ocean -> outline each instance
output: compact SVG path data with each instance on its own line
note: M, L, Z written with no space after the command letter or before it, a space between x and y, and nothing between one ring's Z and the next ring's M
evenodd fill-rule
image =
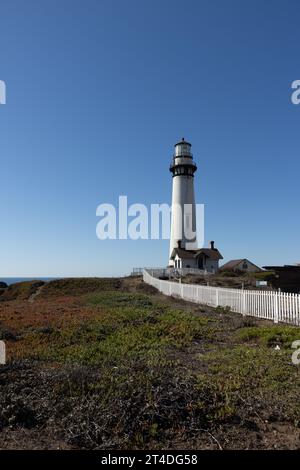
M51 277L15 277L17 278L9 277L8 278L2 277L4 278L0 278L0 282L4 282L8 285L10 285L18 282L27 281L37 280L48 281L56 279L58 279L59 278Z

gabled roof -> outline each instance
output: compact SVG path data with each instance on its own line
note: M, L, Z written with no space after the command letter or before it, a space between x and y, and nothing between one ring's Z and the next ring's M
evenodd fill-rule
M174 248L171 255L171 259L174 259L177 253L180 259L190 259L195 257L196 251L197 250L186 250L182 248Z
M241 262L245 262L249 263L254 266L257 267L258 270L261 270L261 268L252 262L247 259L238 259L234 260L231 260L220 267L220 270L231 270L237 267Z
M220 267L220 270L225 269L233 269L237 266L242 262L246 260L244 259L238 259L234 260L231 260Z
M209 258L213 260L216 260L223 259L223 257L219 251L218 249L214 248L215 249L207 248L203 248L199 250L197 250L196 255L196 257L201 254L203 254Z
M175 258L177 253L179 258L184 259L189 259L196 258L200 255L202 254L207 257L213 260L216 260L223 259L222 255L220 254L219 250L215 249L206 248L202 248L198 250L186 250L182 248L174 248L171 255L171 259Z

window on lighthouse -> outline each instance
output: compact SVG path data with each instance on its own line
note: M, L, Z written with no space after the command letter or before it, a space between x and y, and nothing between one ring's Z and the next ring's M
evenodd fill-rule
M190 155L190 150L188 145L178 145L177 147L176 145L175 155L178 156Z
M189 229L190 227L190 217L188 214L184 217L186 217L186 229Z
M178 148L178 155L183 155L187 153L188 151L188 146L186 145L180 145Z

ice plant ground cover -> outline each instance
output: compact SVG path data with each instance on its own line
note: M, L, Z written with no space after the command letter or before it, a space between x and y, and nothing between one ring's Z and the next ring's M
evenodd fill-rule
M112 448L197 449L244 449L299 448L300 402L300 367L292 364L292 343L300 338L300 328L278 324L242 316L221 308L215 309L164 296L138 278L100 279L59 279L48 283L34 282L17 284L5 289L0 296L0 339L6 343L7 364L0 366L0 448L71 448L108 449Z

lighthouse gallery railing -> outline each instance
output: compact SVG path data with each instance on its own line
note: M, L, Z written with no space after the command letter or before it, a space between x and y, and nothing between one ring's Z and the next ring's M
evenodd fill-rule
M223 288L199 285L187 284L159 279L159 270L152 271L143 269L143 280L157 289L164 294L169 296L178 297L191 302L203 304L214 307L230 307L231 311L251 316L270 320L276 323L281 322L300 326L300 295L281 292L261 291Z

